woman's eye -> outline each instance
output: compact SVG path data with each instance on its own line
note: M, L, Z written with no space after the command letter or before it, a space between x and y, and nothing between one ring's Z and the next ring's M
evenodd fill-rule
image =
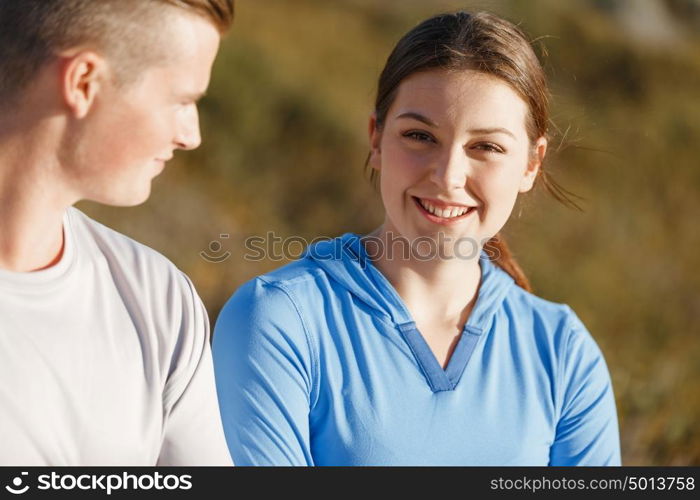
M424 132L418 131L410 131L403 134L403 136L416 141L421 142L435 142L432 136Z
M505 151L499 146L493 143L479 143L474 146L475 149L488 152L497 153L504 153Z

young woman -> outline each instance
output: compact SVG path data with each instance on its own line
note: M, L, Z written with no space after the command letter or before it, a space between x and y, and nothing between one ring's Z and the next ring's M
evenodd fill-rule
M530 190L537 179L547 180L541 167L547 147L547 93L544 73L525 36L517 27L491 14L462 12L429 18L404 36L392 52L381 75L375 109L369 124L371 149L368 164L377 176L386 213L383 225L368 237L350 234L311 246L302 259L246 283L228 302L217 321L214 342L216 378L228 444L237 465L615 465L620 463L617 417L610 379L602 354L585 327L568 306L548 302L529 293L529 284L498 234L510 215L518 194Z

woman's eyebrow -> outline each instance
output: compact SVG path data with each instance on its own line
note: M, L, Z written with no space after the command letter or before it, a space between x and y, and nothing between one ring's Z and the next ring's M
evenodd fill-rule
M488 127L486 128L480 128L468 130L468 133L473 134L483 134L502 133L507 135L516 140L517 140L514 133L507 129L502 127ZM398 119L403 118L414 119L432 127L438 127L438 125L430 119L420 113L410 111L399 114L396 118Z
M492 128L481 128L468 130L468 133L473 134L483 134L502 133L507 135L511 137L515 140L517 140L515 136L512 132L505 128L499 127L494 127Z
M433 127L437 127L437 124L428 118L416 112L412 112L408 111L410 112L405 112L401 114L396 117L397 119L402 118L407 118L414 119L421 122Z

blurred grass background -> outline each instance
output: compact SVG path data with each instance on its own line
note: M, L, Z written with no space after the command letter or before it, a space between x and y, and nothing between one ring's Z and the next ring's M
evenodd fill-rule
M335 236L348 231L369 232L383 220L380 200L363 175L367 124L379 71L398 37L424 18L449 9L490 10L521 24L536 42L551 80L555 142L562 146L548 158L547 168L566 187L585 198L582 214L565 208L538 189L524 197L507 227L511 246L540 296L572 305L603 349L612 375L620 420L624 465L700 465L700 272L700 233L697 220L700 211L700 4L699 0L559 0L457 2L449 0L237 0L237 20L216 62L208 96L200 105L204 145L193 153L181 153L155 182L151 200L138 208L118 209L83 203L80 207L95 218L165 254L192 278L209 310L212 324L225 300L245 280L281 265L282 261L245 262L243 239L273 231L280 236ZM232 253L222 264L208 262L199 255L202 250L216 256Z

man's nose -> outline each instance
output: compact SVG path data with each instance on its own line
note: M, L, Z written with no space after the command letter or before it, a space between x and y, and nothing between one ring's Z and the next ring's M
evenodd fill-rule
M187 109L184 112L179 121L177 135L175 141L179 148L185 150L192 150L197 148L201 143L201 137L199 123L198 111L196 106L192 105Z

